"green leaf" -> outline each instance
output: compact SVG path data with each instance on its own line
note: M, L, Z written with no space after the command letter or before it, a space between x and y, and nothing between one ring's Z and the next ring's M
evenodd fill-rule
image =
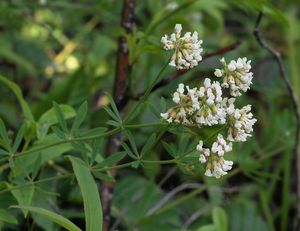
M59 105L55 102L53 102L53 106L55 111L55 114L59 124L62 129L64 133L68 133L68 131L67 124L61 109L60 109Z
M0 221L13 224L18 224L18 222L16 218L10 214L5 210L4 209L0 209Z
M0 117L0 136L2 139L2 144L5 149L9 151L11 150L9 137L8 136L6 128L4 123L2 119Z
M69 157L71 161L75 175L79 185L82 195L83 199L85 216L86 226L86 231L102 230L102 210L101 203L99 195L98 188L89 170L83 162L79 158L73 157Z
M97 178L103 181L110 182L114 181L113 177L111 175L107 175L100 172L93 172L93 175Z
M100 163L95 166L95 168L102 168L108 166L110 166L118 162L123 159L126 155L126 152L117 152L111 155Z
M111 106L113 110L115 115L118 117L118 121L120 121L121 123L122 120L119 114L119 112L115 103L111 95L110 94L106 94L109 100Z
M131 150L126 143L121 143L121 145L124 149L128 155L134 159L137 159L137 157Z
M84 120L86 116L88 108L87 102L85 101L79 108L76 116L71 129L71 134L72 134L77 130L78 130L80 126Z
M41 208L29 206L11 206L11 208L16 208L29 211L33 213L36 213L59 225L70 231L81 231L81 229L72 222L69 220L60 215L48 210Z
M24 114L24 117L30 121L34 122L34 118L30 109L30 108L24 99L23 96L22 92L18 85L11 81L1 75L0 76L0 82L4 83L5 85L13 91L17 98L21 106L22 110Z
M221 207L214 207L212 212L212 216L214 224L218 227L218 230L223 231L227 231L228 229L228 221L226 213Z
M147 141L143 148L141 152L141 157L143 157L154 145L156 141L156 135L154 132Z
M41 153L38 153L38 155L33 165L32 172L32 179L35 179L37 175L40 168L42 159L41 157Z
M112 117L115 121L120 122L120 120L118 116L108 107L104 105L104 106L101 107L111 116L111 119Z
M59 138L64 139L66 136L64 132L58 128L57 127L53 127L51 128L52 130Z
M129 130L125 130L125 133L130 143L132 149L134 153L138 158L139 154L137 150L136 144L134 138L132 134Z
M99 135L103 133L108 129L104 127L96 127L98 128L89 129L91 130L81 132L80 136L92 136Z
M207 225L203 226L200 228L196 230L198 231L221 231L223 230L219 230L217 226L213 225Z
M30 185L22 187L17 189L13 189L14 186L7 183L7 187L10 189L12 194L15 198L20 206L29 206L31 205L34 193L34 185ZM29 212L25 209L21 210L23 211L24 217L26 217L28 213Z
M118 122L113 120L109 120L105 123L108 125L110 125L114 127L120 127L121 124Z
M15 153L19 147L23 137L24 133L24 126L22 126L19 130L16 136L13 146L12 151Z
M15 52L12 48L12 43L5 43L1 38L0 43L0 57L5 59L13 63L14 63L21 68L27 73L32 76L36 76L36 69L27 59Z
M50 127L50 126L54 125L58 123L58 120L55 113L55 109L53 108L50 109L44 113L42 115L39 119L38 123L37 124L37 133L38 139L43 139L46 135ZM72 107L68 105L60 104L59 107L61 110L65 119L69 119L74 117L76 116L76 112L75 111Z

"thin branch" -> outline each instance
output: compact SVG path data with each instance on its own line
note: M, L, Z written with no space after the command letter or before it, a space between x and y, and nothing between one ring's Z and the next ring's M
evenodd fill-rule
M165 195L158 203L148 210L147 214L145 215L149 216L153 214L162 207L177 194L182 191L188 189L196 189L204 187L202 184L194 183L185 183L176 187Z
M201 208L191 215L183 225L181 229L182 230L187 230L190 225L194 222L202 215L211 208L209 207L211 206L206 206L202 208Z
M299 149L300 127L300 115L298 98L292 85L287 75L287 73L280 53L268 44L261 34L259 26L263 16L264 15L260 12L256 22L256 25L253 32L256 39L262 48L266 49L273 57L277 63L279 68L280 76L285 84L289 93L293 106L296 119L296 130L295 141L293 149L293 155L296 159L297 179L297 206L296 215L297 213L296 221L296 225L295 230L300 230L300 156Z
M120 113L127 103L126 96L128 85L128 76L131 69L129 62L129 54L128 45L125 37L120 35L118 42L118 50L117 57L116 74L113 92L113 97L115 101ZM104 218L103 223L103 231L108 231L110 226L111 211L110 213L112 199L113 195L114 186L114 182L104 182L101 187L101 194L103 213ZM121 26L125 29L126 33L131 33L132 28L135 5L136 0L123 0L123 6L121 22ZM121 135L117 134L108 139L106 150L108 155L109 155L118 151L120 145ZM112 171L111 173L114 178L116 174L116 171Z

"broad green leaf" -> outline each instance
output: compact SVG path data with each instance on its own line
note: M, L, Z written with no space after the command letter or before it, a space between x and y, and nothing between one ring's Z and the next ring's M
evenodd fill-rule
M38 139L43 139L46 135L50 127L58 123L58 120L55 113L55 109L53 108L50 109L44 113L42 115L39 119L37 125L37 133ZM65 119L69 119L74 117L76 116L76 112L75 111L71 106L62 104L58 106L60 108Z
M101 203L97 185L90 171L83 162L79 158L73 157L69 157L71 161L75 175L79 185L82 194L84 206L85 217L86 227L86 231L102 230L102 219L103 219Z
M56 102L53 102L53 106L55 111L55 114L59 124L65 134L66 133L68 132L67 124L62 111L59 106Z
M88 108L87 102L85 101L79 108L76 116L71 129L71 134L72 134L77 130L78 130L80 126L84 120L86 116Z
M196 230L199 231L223 231L221 230L216 226L214 225L207 225L203 226Z
M0 76L0 82L4 83L7 87L13 91L17 98L20 104L25 117L27 119L32 122L34 122L34 118L30 109L30 108L25 100L24 100L22 92L19 86L13 82L1 75Z
M223 231L227 231L228 229L228 221L226 213L222 208L218 207L214 207L212 212L212 216L214 224L218 227L218 230Z
M11 208L16 208L29 211L33 213L36 213L61 226L70 231L81 231L81 229L72 222L69 220L60 215L48 210L41 208L37 207L25 206L11 206Z
M71 144L69 143L63 143L65 144L60 144L43 150L37 151L33 151L23 156L18 158L19 159L19 163L22 163L25 169L31 170L32 172L35 167L33 167L37 163L36 160L40 154L41 159L40 164L40 165L36 167L39 168L46 162L50 160L52 160L61 156L65 153L73 149ZM42 140L34 144L30 150L34 150L39 148L43 146L50 145L50 144L58 142L60 140L56 135L52 134L47 136Z
M7 187L10 189L12 189L11 192L12 194L15 198L20 206L30 206L32 202L33 197L35 188L34 189L34 185L30 185L22 187L17 189L13 189L14 186L10 184L7 183ZM26 209L22 209L25 218L26 217L27 217L28 212Z
M16 218L10 214L5 210L4 209L0 209L0 221L13 224L18 224L18 222Z

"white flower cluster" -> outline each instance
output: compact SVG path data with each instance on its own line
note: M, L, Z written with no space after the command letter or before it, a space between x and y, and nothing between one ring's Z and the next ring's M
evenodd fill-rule
M206 125L210 126L216 124L224 124L226 121L226 112L223 106L222 99L222 92L221 87L219 82L212 82L208 77L204 81L204 85L198 89L194 88L190 89L189 86L183 86L185 85L180 83L176 91L173 95L173 102L177 104L177 106L171 109L166 113L161 113L161 116L169 122L180 123L188 125L195 125L199 126Z
M253 132L253 126L257 120L253 118L253 114L251 112L251 105L244 106L243 108L239 109L235 109L233 104L234 100L235 99L229 99L233 101L230 107L227 111L228 119L228 123L229 127L228 131L228 135L227 139L230 141L245 142L248 136L249 137L250 137L252 132Z
M216 81L212 82L209 78L205 78L203 85L199 88L191 88L181 83L173 95L173 101L176 105L165 113L161 113L162 118L171 123L175 123L198 127L225 124L228 129L226 140L233 142L244 142L250 136L253 131L253 125L255 124L256 120L251 112L251 105L244 106L241 109L235 108L235 98L223 98L223 94L222 87L227 89L226 80L224 80L222 85ZM211 148L203 148L203 142L201 139L196 149L201 153L199 159L202 164L206 163L206 168L205 175L218 178L226 174L232 168L233 162L224 159L224 154L232 150L232 143L227 143L221 134L218 134L217 139L212 145ZM247 83L247 87L235 79L235 88L232 88L233 84L229 85L232 93L233 91L235 96L240 95L239 90L246 91L251 83L252 74L249 74L249 69L244 69L244 76L248 76L249 82ZM233 63L237 63L242 62L247 64L246 59L238 59L238 62L230 62ZM221 72L225 79L226 78L224 70L216 70L216 72ZM236 92L232 90L236 88ZM234 76L238 76L236 73Z
M251 64L250 66L251 61L244 57L245 58L239 58L235 61L236 60L231 60L228 65L223 57L223 59L221 59L222 66L223 64L223 69L216 69L214 74L218 77L223 77L223 80L222 87L231 89L230 90L230 92L231 96L236 97L241 95L241 91L245 92L249 89L252 82L253 74L254 73L250 72L251 66Z
M223 157L225 153L230 152L232 149L232 143L227 144L225 140L221 134L218 134L217 140L213 143L211 149L207 148L203 148L203 143L202 139L197 146L197 151L201 152L199 159L200 163L207 163L206 168L205 175L210 177L212 176L218 178L227 174L227 171L231 170L233 163L232 161L225 160Z
M217 81L212 81L206 77L202 86L198 88L191 88L181 83L173 95L173 101L176 105L168 110L166 113L161 113L161 117L168 122L198 127L218 125L224 125L228 129L226 140L224 139L222 134L218 134L216 141L212 144L211 148L205 148L203 140L200 140L196 148L200 153L199 161L206 165L205 175L218 178L226 174L232 168L233 162L224 159L224 154L232 151L232 142L245 142L251 135L256 120L251 112L251 105L244 106L240 109L236 108L234 103L236 98L249 89L252 83L253 73L250 71L251 67L251 61L246 58L239 58L236 60L232 60L227 64L223 57L220 61L223 66L223 69L215 69L214 75L219 78L222 78L221 83ZM181 38L182 25L176 24L175 29L175 33L171 34L170 39L166 34L161 40L166 50L175 50L169 65L176 67L178 69L188 69L198 65L198 62L202 60L201 54L202 50L201 45L203 40L198 40L198 35L196 31L192 35L189 31ZM223 97L224 94L229 94L231 98Z
M175 67L179 70L184 69L190 69L198 65L198 64L202 59L201 52L202 54L203 49L201 48L202 40L198 40L198 33L196 32L190 33L192 32L187 32L181 37L182 28L181 24L175 24L175 33L172 33L170 36L166 35L161 38L161 41L164 46L164 50L175 50L175 51L171 58L169 65Z

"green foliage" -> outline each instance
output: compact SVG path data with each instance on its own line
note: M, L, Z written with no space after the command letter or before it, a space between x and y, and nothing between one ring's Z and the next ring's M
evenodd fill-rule
M66 229L70 231L80 231L81 229L79 228L73 223L67 219L60 215L48 210L42 208L27 206L11 206L11 208L17 208L29 211L33 213L36 213L43 216L52 221L58 224Z
M68 230L100 230L103 224L100 192L105 183L115 184L111 212L113 228L118 230L165 231L181 230L212 231L241 231L290 230L294 221L292 216L296 203L296 193L290 189L295 188L294 159L291 152L294 141L295 127L294 113L284 85L280 82L277 64L257 44L252 34L258 12L263 11L262 34L282 55L287 71L299 99L299 58L300 53L298 28L300 24L297 1L237 0L233 1L213 0L136 1L134 23L130 34L126 32L120 23L123 1L91 0L84 1L74 0L32 1L20 0L16 1L0 1L0 159L0 230L38 230L55 231L64 228ZM228 158L234 161L233 169L226 177L219 179L209 179L204 176L204 168L199 162L199 152L194 150L200 138L210 145L218 133L224 133L224 127L211 128L196 128L164 123L160 118L160 113L173 106L172 94L180 81L198 88L204 77L213 76L214 69L222 56L229 60L233 57L251 57L254 72L253 87L249 93L238 101L237 105L252 104L254 116L258 119L252 138L245 143L235 144ZM178 77L167 64L170 54L162 50L160 40L163 35L171 33L176 23L182 23L185 31L198 31L205 53L213 52L240 40L242 45L225 54L217 54L201 63L197 67ZM124 71L128 77L124 83L127 87L124 98L115 99L110 95L115 95L116 56L118 49L118 36L123 36L127 43L129 67ZM110 151L110 143L119 147ZM154 85L161 80L159 87Z
M83 199L85 216L86 228L87 231L102 230L102 211L100 199L97 186L87 166L79 159L75 157L69 157L72 163L73 169L81 191Z

